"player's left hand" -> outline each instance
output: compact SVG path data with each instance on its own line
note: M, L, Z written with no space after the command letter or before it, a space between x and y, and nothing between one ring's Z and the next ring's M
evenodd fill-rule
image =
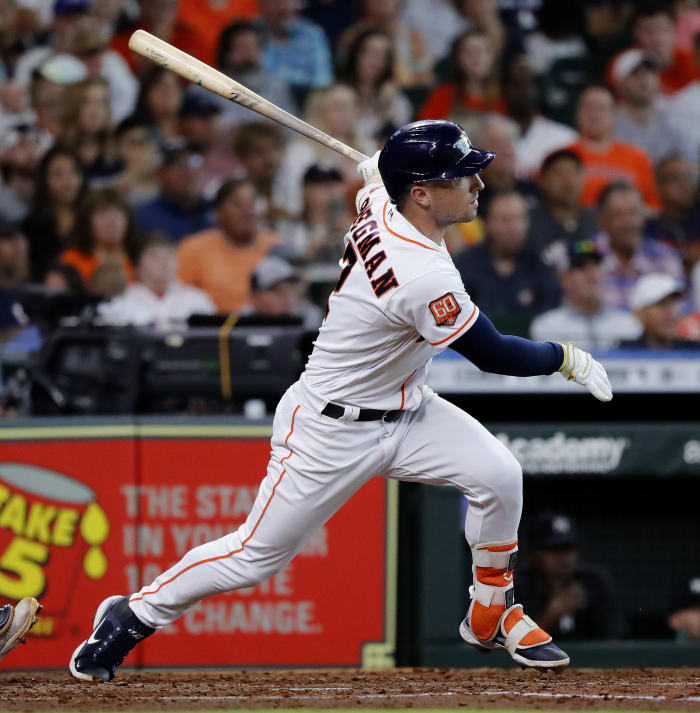
M572 380L584 386L598 400L606 402L612 400L612 389L605 368L588 353L576 347L573 343L561 344L564 352L564 359L559 371L565 379Z
M381 178L378 167L378 161L380 150L377 150L373 156L359 163L357 167L357 170L363 177L365 184L373 182L381 183Z

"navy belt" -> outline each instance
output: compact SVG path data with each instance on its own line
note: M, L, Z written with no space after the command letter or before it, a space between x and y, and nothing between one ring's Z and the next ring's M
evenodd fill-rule
M356 421L374 421L379 420L390 423L398 420L404 412L400 410L361 409ZM336 419L341 418L345 412L345 408L336 404L328 403L324 408L321 413L326 416Z

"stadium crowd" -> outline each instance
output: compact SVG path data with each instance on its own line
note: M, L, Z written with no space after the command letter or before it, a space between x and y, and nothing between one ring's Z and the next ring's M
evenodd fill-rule
M129 34L141 27L185 50L368 156L397 128L413 119L448 118L463 124L475 144L498 154L485 172L478 219L451 230L445 240L472 298L502 329L544 340L574 340L584 349L689 347L700 337L700 205L697 198L700 145L700 11L697 1L557 0L0 0L0 334L2 354L38 349L42 336L22 310L21 290L29 283L56 293L88 293L105 299L98 316L105 322L164 325L196 313L300 313L311 328L320 324L324 299L337 278L343 236L352 219L359 178L353 162L147 62L127 49Z

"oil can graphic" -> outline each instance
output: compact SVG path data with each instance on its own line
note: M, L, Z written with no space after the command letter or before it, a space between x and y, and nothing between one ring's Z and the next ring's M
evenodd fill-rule
M42 617L48 630L41 631L45 635L59 635L60 624L70 604L71 592L77 587L80 576L98 580L107 574L109 563L101 547L109 535L110 527L108 519L93 490L74 478L62 473L26 463L2 462L0 466L0 601L17 600L27 596L39 597L44 605Z

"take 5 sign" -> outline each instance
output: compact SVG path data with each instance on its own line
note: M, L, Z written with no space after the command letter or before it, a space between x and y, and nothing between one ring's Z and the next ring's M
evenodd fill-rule
M0 661L2 669L66 668L71 652L91 631L92 618L99 602L108 595L133 593L178 561L187 550L235 530L246 518L269 459L269 428L225 425L187 426L117 424L70 427L63 418L58 426L5 428L0 439L0 603L34 595L45 607L25 646L21 646ZM135 650L127 664L139 666L391 665L393 653L396 485L376 478L355 495L313 538L285 570L255 588L219 595L203 601ZM347 627L346 612L354 609L361 600L364 615ZM363 578L347 576L357 559L362 561Z

